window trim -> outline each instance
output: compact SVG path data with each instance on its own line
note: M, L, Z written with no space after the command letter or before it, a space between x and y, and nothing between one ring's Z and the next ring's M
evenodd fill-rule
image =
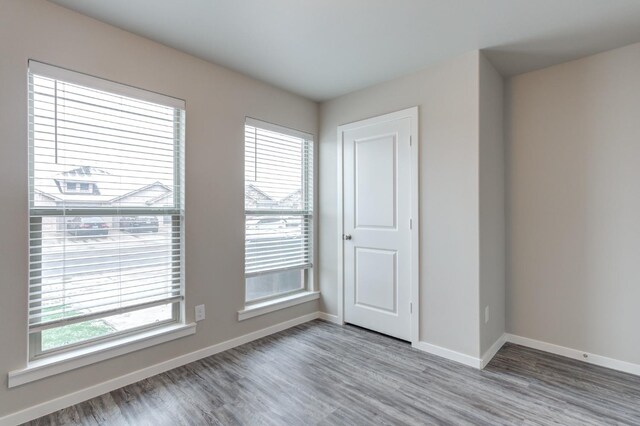
M297 291L293 294L289 294L258 303L246 305L244 309L238 311L238 321L243 321L255 317L308 302L319 299L320 295L320 291L308 290L301 291Z
M282 133L290 136L304 139L314 141L314 137L313 134L284 126L261 120L247 116L245 119L245 125L255 127L274 132Z
M292 210L244 209L245 222L244 227L244 240L246 249L246 215L284 215L291 214L300 215L309 219L310 225L309 231L310 249L310 263L306 266L288 268L289 270L298 269L302 274L302 288L250 300L246 299L247 278L285 271L282 269L271 271L258 272L247 274L245 270L244 285L244 309L237 312L239 321L269 312L281 309L308 301L304 300L300 302L289 304L289 299L304 298L310 295L316 295L312 300L319 298L319 293L316 288L314 268L316 252L316 222L315 218L316 194L316 169L315 165L316 157L316 146L315 139L313 134L246 116L243 129L249 126L300 138L311 144L311 174L305 169L309 165L309 161L302 160L303 176L303 189L306 194L310 194L308 200L312 207L310 210ZM246 153L243 157L243 166L245 158Z
M186 103L184 100L152 91L128 85L99 77L30 59L28 65L30 73L54 79L60 79L70 83L86 86L114 94L135 98L139 100L145 101L179 109L186 110Z
M178 324L182 324L180 320L180 301L171 302L171 318L165 320L142 325L129 329L116 332L103 336L96 337L55 348L46 350L42 350L41 343L41 332L37 332L29 333L29 355L30 363L59 354L67 353L71 354L79 350L92 347L103 342L116 341L131 336L139 335L154 329L160 329L164 327ZM86 320L91 322L91 319Z
M59 80L93 89L160 105L174 109L174 173L174 208L157 207L133 208L111 208L37 207L33 205L31 195L28 210L29 223L28 242L32 238L32 218L50 216L111 216L142 215L171 216L171 233L179 232L180 238L174 244L179 246L178 252L180 273L180 294L165 303L171 305L171 318L164 320L145 324L128 329L42 351L42 329L33 331L27 324L28 350L28 368L23 371L53 362L59 358L64 361L75 358L80 354L83 358L86 353L101 352L103 347L112 348L120 345L143 342L157 335L170 335L176 330L192 328L195 334L195 324L187 325L185 321L185 289L184 258L185 240L184 165L186 101L177 98L52 65L29 59L28 64L29 87L33 82L33 75ZM35 183L31 173L35 165L31 154L29 160L29 169L28 194L35 193ZM32 123L29 119L29 149L32 149L34 130ZM76 181L74 193L90 193L93 188L88 184L88 190L79 190L81 183ZM42 253L42 249L36 246L36 253L30 245L28 257ZM30 115L34 108L34 100L29 96L28 106ZM135 349L118 352L126 353ZM111 315L117 315L121 312L115 312Z
M196 333L196 323L175 323L162 327L156 328L132 335L125 336L115 339L105 340L87 347L77 348L72 351L67 351L29 362L26 368L12 371L8 373L8 387L11 388L69 371L129 353L191 335Z

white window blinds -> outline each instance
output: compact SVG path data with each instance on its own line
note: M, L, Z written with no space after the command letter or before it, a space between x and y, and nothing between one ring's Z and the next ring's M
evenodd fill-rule
M183 300L183 227L184 209L183 162L185 110L183 101L39 63L30 60L29 69L29 209L30 221L29 244L29 333L146 309L156 306L174 304ZM120 324L105 324L117 331ZM139 325L134 323L121 327L131 329ZM155 318L145 318L146 324Z
M293 269L311 268L312 258L313 181L313 142L310 135L251 119L247 119L245 127L245 272L247 277L268 273Z

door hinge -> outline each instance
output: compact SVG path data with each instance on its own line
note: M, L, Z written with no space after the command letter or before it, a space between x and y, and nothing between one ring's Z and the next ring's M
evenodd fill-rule
M410 136L410 146L412 146L412 136Z
M410 229L412 229L412 220L410 217Z
M410 302L410 312L412 315L412 302Z

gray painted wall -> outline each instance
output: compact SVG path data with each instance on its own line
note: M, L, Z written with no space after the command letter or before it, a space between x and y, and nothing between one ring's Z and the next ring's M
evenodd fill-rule
M0 222L7 224L0 240L0 263L2 295L0 301L0 360L0 417L7 414L192 351L318 310L316 301L238 323L236 311L243 307L243 220L243 176L244 120L246 115L317 134L318 108L316 104L228 70L88 18L41 0L2 0L0 4L0 190ZM188 321L192 321L194 305L204 303L207 307L207 319L199 323L196 335L12 389L6 388L6 372L25 367L27 354L27 63L30 58L184 99L187 105L186 150L186 253L186 309Z
M320 286L322 293L322 309L331 314L337 314L337 247L340 242L337 238L337 129L339 125L419 105L420 147L420 247L421 251L420 304L420 340L472 356L479 357L479 203L479 151L479 91L479 52L472 52L417 73L326 102L321 105L319 214L320 218Z
M507 296L507 330L511 333L629 362L640 364L640 339L638 335L640 290L639 279L640 249L640 43L512 78L509 82L506 99L508 107L507 133L509 240L510 253Z
M480 93L479 113L480 119L479 181L480 195L479 201L480 223L480 291L479 295L480 325L480 354L484 354L505 332L505 246L506 242L505 215L505 180L503 122L503 78L483 55L480 55L479 67ZM489 307L488 322L485 322L485 307Z

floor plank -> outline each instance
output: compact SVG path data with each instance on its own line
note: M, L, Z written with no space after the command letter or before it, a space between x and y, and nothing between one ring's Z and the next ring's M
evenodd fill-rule
M353 326L340 326L317 320L172 370L33 421L29 425L304 425L546 425L640 425L640 378L626 374L507 343L482 372L411 348L409 344Z

